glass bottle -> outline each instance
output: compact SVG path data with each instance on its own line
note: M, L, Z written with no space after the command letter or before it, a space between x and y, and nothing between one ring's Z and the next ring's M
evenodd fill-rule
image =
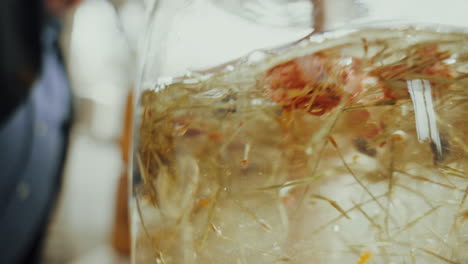
M133 263L382 263L464 263L468 261L468 193L466 124L468 73L467 23L462 11L463 1L430 2L384 1L348 1L172 0L157 1L151 10L147 35L143 44L135 127L133 170Z

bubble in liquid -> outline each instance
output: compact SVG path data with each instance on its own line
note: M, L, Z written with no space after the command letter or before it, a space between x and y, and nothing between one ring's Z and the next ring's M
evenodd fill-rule
M247 64L256 64L262 62L267 56L267 54L265 52L261 51L255 51L253 52L247 56L246 61Z
M333 228L334 233L335 232L339 232L340 230L340 226L338 225L334 225Z

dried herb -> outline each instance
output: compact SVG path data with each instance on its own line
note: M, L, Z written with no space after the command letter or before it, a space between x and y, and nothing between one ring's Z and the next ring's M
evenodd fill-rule
M136 175L140 176L135 188L141 232L137 232L137 263L225 263L229 264L266 263L353 263L420 263L431 257L447 263L463 263L463 237L468 234L466 205L468 178L466 174L468 150L466 115L468 111L468 35L460 33L447 33L408 28L397 30L361 29L339 39L311 39L276 53L266 53L265 60L256 64L245 64L243 59L213 69L176 78L170 84L158 85L141 93L135 159ZM426 247L425 241L430 238L439 252ZM430 230L421 227L427 222L436 223Z

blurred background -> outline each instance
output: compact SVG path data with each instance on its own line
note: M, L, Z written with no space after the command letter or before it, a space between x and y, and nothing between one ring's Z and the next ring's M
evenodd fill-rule
M63 184L57 207L49 224L44 256L44 263L130 263L127 254L118 253L112 246L112 232L116 218L117 187L122 173L126 170L121 151L123 131L129 127L125 122L125 114L135 72L135 52L138 40L143 28L144 10L145 1L135 0L120 1L94 0L87 0L82 2L65 16L61 43L74 97L75 120L72 128L70 144L65 168Z

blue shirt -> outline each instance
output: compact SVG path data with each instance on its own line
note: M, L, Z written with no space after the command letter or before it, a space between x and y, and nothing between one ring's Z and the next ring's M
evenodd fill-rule
M43 64L41 76L36 81L29 97L6 122L0 125L0 263L14 264L20 262L36 242L38 237L45 226L51 206L57 193L67 142L68 131L67 127L71 114L71 104L68 84L56 43L58 32L57 28L47 26L43 33Z

